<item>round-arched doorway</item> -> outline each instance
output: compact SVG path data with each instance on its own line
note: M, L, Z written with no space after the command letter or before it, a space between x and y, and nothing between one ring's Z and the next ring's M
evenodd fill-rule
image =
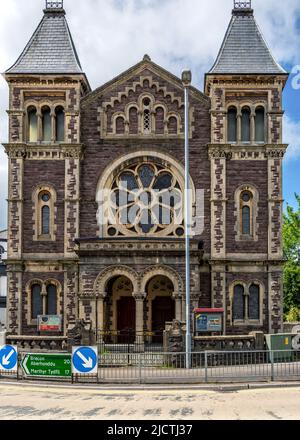
M150 280L147 285L148 320L147 326L153 335L152 340L153 343L163 343L163 331L165 330L166 322L172 322L175 318L175 301L173 297L174 289L173 283L165 276L161 275L157 275Z
M135 339L136 319L136 303L133 294L133 286L131 281L127 277L122 275L122 276L115 277L110 280L107 286L107 295L105 301L105 328L108 336L106 340L111 338L111 342L119 344L126 343L133 343Z

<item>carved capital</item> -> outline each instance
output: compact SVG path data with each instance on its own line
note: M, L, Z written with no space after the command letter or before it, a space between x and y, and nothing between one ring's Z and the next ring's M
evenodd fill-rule
M11 144L7 144L5 145L4 145L6 153L10 159L17 159L21 158L25 159L27 155L26 149L24 145L19 145L19 146Z
M284 149L275 149L273 150L267 150L265 153L265 157L271 159L280 159L284 157L286 150Z
M232 153L230 150L223 148L209 148L208 152L209 158L210 160L217 159L222 159L231 160L232 158Z
M133 296L136 301L144 301L146 298L147 294L145 293L134 293Z

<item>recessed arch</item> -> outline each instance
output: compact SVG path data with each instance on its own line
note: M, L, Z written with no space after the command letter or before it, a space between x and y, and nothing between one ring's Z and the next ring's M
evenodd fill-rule
M165 276L167 278L173 283L174 290L173 294L182 295L183 291L183 282L179 274L175 270L170 267L162 265L157 266L151 266L144 270L141 274L141 292L146 293L147 283L153 278L159 275Z
M127 266L111 266L102 271L97 277L94 284L94 294L100 296L105 297L107 293L107 285L109 281L113 278L123 276L127 277L131 281L133 288L133 295L139 294L139 277L136 271L131 268Z

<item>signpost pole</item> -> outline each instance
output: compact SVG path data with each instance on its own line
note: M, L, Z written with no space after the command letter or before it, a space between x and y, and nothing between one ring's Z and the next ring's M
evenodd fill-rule
M189 197L190 193L189 170L189 88L192 78L191 71L185 70L182 74L182 80L184 88L185 102L185 204L185 239L186 261L186 368L191 369L191 320L190 287L190 216L190 202Z

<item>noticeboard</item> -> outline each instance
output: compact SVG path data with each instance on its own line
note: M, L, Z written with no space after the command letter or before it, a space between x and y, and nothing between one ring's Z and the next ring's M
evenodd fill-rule
M38 331L41 332L61 332L62 326L62 317L57 315L40 315L42 316L38 316Z
M200 310L195 310L195 332L198 333L214 332L215 333L222 333L223 329L223 310L218 311L214 310L209 311L209 310L202 311Z

